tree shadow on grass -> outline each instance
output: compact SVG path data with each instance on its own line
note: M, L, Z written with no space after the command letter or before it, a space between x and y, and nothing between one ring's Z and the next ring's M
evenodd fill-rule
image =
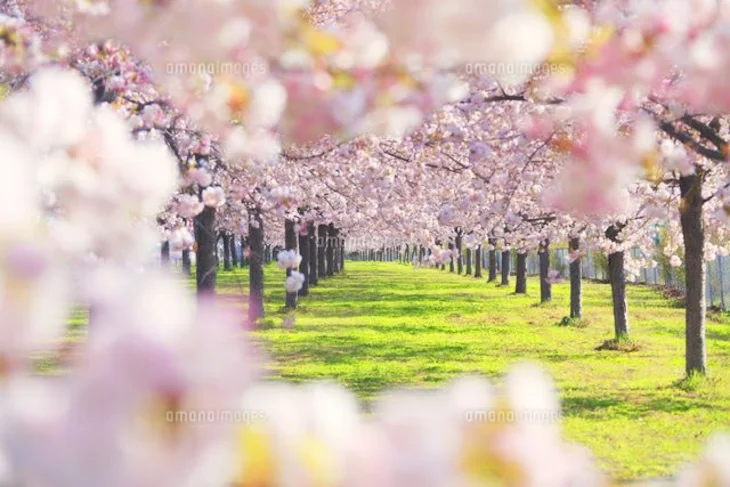
M603 416L610 411L611 416L629 419L639 419L658 412L674 414L681 414L700 409L707 410L715 409L716 405L705 401L681 396L673 397L663 397L647 399L642 397L632 397L631 400L625 398L608 396L596 397L565 397L562 402L563 406L562 410L565 416L587 416L596 415Z
M431 360L454 360L459 357L465 355L468 348L466 345L412 346L403 345L396 348L384 347L382 343L338 343L346 340L336 340L327 336L327 343L314 344L309 342L305 344L287 344L286 352L280 351L277 355L277 361L288 365L299 362L306 363L320 363L330 365L337 365L360 362L364 360L371 360L376 363L389 362L401 362L410 360L415 358Z
M708 328L706 334L708 338L712 340L725 341L730 342L730 329L727 330ZM729 329L730 327L725 326Z
M562 402L562 411L565 416L580 416L593 411L604 410L610 407L615 407L620 405L624 402L617 398L601 397L565 397Z

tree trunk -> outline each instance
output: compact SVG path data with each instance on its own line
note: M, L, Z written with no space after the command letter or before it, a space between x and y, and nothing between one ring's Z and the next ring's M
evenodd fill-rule
M245 267L247 262L247 258L245 255L246 249L248 246L248 237L241 237L240 243L241 247L240 267L243 268Z
M309 274L310 260L309 239L308 232L304 234L301 231L298 236L299 252L302 257L299 267L299 272L304 275L304 281L302 287L298 293L299 296L304 297L308 295L309 289L309 283L310 279Z
M327 238L326 259L326 273L328 277L334 276L334 256L335 234L335 229L334 225L330 223L328 226Z
M473 275L472 274L472 252L471 248L467 248L466 251L466 274L469 276Z
M579 258L570 263L570 318L581 319L582 317L582 278L581 259ZM569 245L571 251L576 252L580 250L580 238L570 238Z
M510 250L503 250L502 253L501 278L501 285L505 286L510 284L509 278L510 276L510 256L511 258Z
M238 267L239 267L239 258L237 250L236 241L236 237L232 234L230 237L230 250L231 254L232 266L234 269Z
M170 269L170 259L171 261L170 252L170 246L169 241L164 241L161 246L161 264L164 269Z
M198 295L210 295L215 294L217 267L216 246L217 248L217 235L215 227L216 223L216 210L210 207L206 207L199 215L195 217L194 224L195 239L197 244L196 257L196 285Z
M482 246L478 245L475 251L475 269L474 278L482 278Z
M327 225L322 224L318 225L317 238L317 251L318 279L326 279L328 275L326 271L326 255L328 239L328 229Z
M463 264L462 253L463 233L460 229L456 234L455 245L455 251L457 263L457 272L460 276L463 272Z
M454 243L449 242L448 247L451 252L450 260L449 265L449 272L453 273L455 270L455 255L454 257L455 251L455 247Z
M295 222L288 218L285 222L285 246L286 250L292 250L297 253L297 236L295 228ZM297 292L286 292L286 301L285 302L287 309L292 309L296 308L297 302ZM285 271L287 277L291 276L293 269L289 268Z
M615 336L617 340L624 339L628 339L629 335L628 310L626 296L625 261L625 256L624 251L610 253L608 257L609 276L612 292L614 319Z
M539 260L540 282L540 289L541 303L545 303L551 301L552 297L552 286L549 280L550 260L549 240L545 239L540 245Z
M490 250L489 251L489 269L488 282L492 282L496 281L497 277L497 262L496 251L494 248L494 241L491 239L489 239Z
M221 237L222 236L218 235L215 242L214 249L215 265L217 270L220 267L220 263L219 246L218 244Z
M308 232L309 262L309 274L308 278L310 286L316 286L318 283L318 253L316 232L316 228L314 224L310 224L308 228Z
M232 270L231 261L230 242L231 238L229 234L224 232L222 235L224 256L224 271L228 271Z
M680 187L682 199L680 210L680 217L685 249L686 308L685 325L686 344L685 348L686 372L688 376L696 374L707 375L706 324L706 302L705 298L706 272L704 257L705 239L703 215L703 200L701 192L703 174L680 177Z
M526 266L527 258L527 252L517 252L516 273L516 279L515 294L526 294L527 278L527 270Z
M340 256L341 248L339 240L339 229L335 228L334 232L333 241L333 274L339 274L340 270L339 266L340 262Z
M254 210L249 216L249 261L250 265L249 274L249 320L252 325L260 318L264 316L263 296L264 290L264 277L263 266L265 257L264 230L263 220L261 214L258 210Z
M340 262L339 266L340 272L344 272L345 254L345 242L344 237L340 237Z
M189 276L193 273L191 271L192 265L191 267L190 250L188 249L182 249L182 268L184 275Z

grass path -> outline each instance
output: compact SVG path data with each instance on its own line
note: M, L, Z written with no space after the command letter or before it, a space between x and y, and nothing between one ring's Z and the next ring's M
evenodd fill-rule
M332 378L351 388L366 403L384 388L395 386L434 387L460 374L477 373L498 379L514 361L539 360L555 378L562 396L565 435L590 447L605 469L619 480L658 477L673 474L682 462L695 456L707 434L730 426L730 318L716 315L708 324L710 380L693 388L677 383L683 374L683 310L650 287L630 286L629 295L631 333L642 349L630 353L593 350L612 335L609 285L584 283L585 328L556 326L568 308L569 284L554 285L554 301L540 306L538 281L530 278L527 296L516 296L510 290L479 280L432 269L417 269L399 264L346 262L346 274L325 281L300 303L293 330L282 329L283 273L271 265L266 270L267 329L255 333L272 357L271 376L292 381ZM245 292L246 270L219 273L219 289L233 299Z

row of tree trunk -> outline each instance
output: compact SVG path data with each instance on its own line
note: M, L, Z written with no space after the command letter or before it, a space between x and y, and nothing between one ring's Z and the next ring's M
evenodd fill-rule
M683 199L681 222L685 245L686 283L685 355L687 375L705 374L707 369L705 326L706 319L705 282L703 207L704 200L697 188L697 176L690 175L679 181ZM318 279L334 275L344 267L344 245L333 225L308 226L307 231L297 236L292 222L287 222L285 239L287 249L298 249L303 258L299 270L305 277L304 284L299 293L287 293L286 306L295 308L297 295L306 297L310 286L317 284ZM242 241L242 249L246 243L251 252L247 260L243 255L238 259L233 236L224 234L224 269L250 264L249 316L253 320L263 316L263 264L271 259L270 247L265 244L263 222L259 213L252 211L247 241ZM215 293L218 258L215 208L207 208L195 218L196 260L196 283L199 295ZM628 305L626 291L625 251L617 251L608 255L608 279L611 286L615 337L617 341L629 339ZM406 246L404 251L395 247L358 252L355 257L362 260L399 261L423 260L431 252L422 246ZM570 318L582 319L582 276L579 256L570 262ZM539 257L541 302L550 301L552 296L549 275L550 257L548 240L540 244ZM482 277L482 247L478 246L474 251L466 249L466 274ZM517 252L515 293L525 293L527 289L526 270L526 252ZM489 239L488 262L488 282L497 281L497 252L494 239ZM511 250L501 250L501 285L510 285ZM448 270L461 274L464 269L461 253L453 256ZM609 240L620 242L621 225L615 224L607 228L606 235ZM161 257L164 266L170 266L170 248L168 243L163 243ZM453 250L461 249L463 233L457 230L456 238L448 247ZM572 237L569 242L570 251L575 255L580 251L580 240ZM191 268L189 251L183 251L183 270L189 273Z
M431 250L420 246L407 244L399 247L384 247L380 249L372 249L356 252L354 256L355 260L409 263L415 261L422 261L430 256ZM464 260L460 252L455 252L462 247L461 234L458 229L454 244L448 244L452 254L449 266L449 271L482 279L483 249L480 244L474 249L466 248ZM544 240L538 249L541 303L552 301L552 285L549 273L550 269L550 255L549 240ZM571 318L582 318L582 298L580 260L578 259L570 265L571 275ZM515 289L515 294L525 294L527 290L527 252L516 252ZM512 259L510 249L504 249L499 256L502 262L499 266L501 277L501 285L506 286L510 285ZM498 273L497 256L494 239L489 239L488 264L488 282L496 282ZM578 250L579 239L571 239L571 250Z
M286 292L286 308L295 309L297 305L297 298L308 296L310 286L316 286L320 279L325 279L340 273L344 270L344 261L345 253L344 238L340 236L340 231L332 223L315 226L309 223L303 224L297 236L296 225L293 220L289 219L285 221L285 249L297 251L302 258L297 271L302 274L304 278L302 286L298 292ZM287 278L291 275L293 269L287 269Z
M419 261L430 256L430 249L408 245L404 247L392 247L356 252L355 259L362 260L409 263L414 260ZM454 244L449 244L449 249L453 251L449 266L449 271L482 279L482 245L477 246L473 251L468 247L464 253L466 259L462 258L461 252L454 252L462 247L461 233L458 233ZM552 298L551 283L549 277L550 260L549 243L546 239L541 245L539 253L541 302L549 302ZM517 252L516 282L515 293L522 294L527 292L527 285L526 252ZM511 250L503 250L501 254L501 285L509 285L511 270ZM496 250L489 250L489 282L495 281L497 276Z
M248 236L240 238L240 255L237 248L235 236L227 232L218 233L216 229L216 209L206 207L202 213L195 218L194 223L196 262L196 288L199 296L214 295L219 262L218 243L222 239L223 249L223 271L229 271L236 267L249 267L249 305L248 316L251 323L264 316L263 294L264 290L264 265L275 258L275 249L266 244L264 222L260 211L254 209L249 212ZM292 309L296 307L298 297L308 296L310 286L316 286L320 279L325 279L343 271L345 256L344 238L340 237L340 231L332 224L322 224L317 226L309 224L297 234L295 222L291 220L285 220L285 249L296 251L303 257L297 270L305 277L301 288L297 293L286 293L286 307ZM170 242L163 242L161 249L162 267L170 267ZM190 251L186 249L182 253L182 262L183 272L190 276L192 270ZM287 277L291 275L294 269L287 269Z

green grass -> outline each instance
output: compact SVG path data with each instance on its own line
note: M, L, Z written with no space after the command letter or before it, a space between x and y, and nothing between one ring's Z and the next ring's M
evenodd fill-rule
M396 386L434 387L462 374L478 373L497 380L513 363L526 360L540 361L551 373L560 389L564 415L564 430L567 438L587 445L599 459L601 467L619 480L659 477L674 474L683 462L696 456L705 438L716 430L730 427L730 319L725 314L713 315L707 326L710 380L681 380L684 373L683 309L648 286L629 287L631 350L595 350L613 337L609 285L584 282L584 320L571 326L559 326L568 309L569 284L554 285L553 302L539 306L538 281L529 279L527 296L513 295L513 289L433 269L418 269L396 264L346 262L346 274L325 280L300 302L293 330L283 329L284 308L283 272L272 266L266 268L266 328L253 334L271 354L270 376L290 381L334 378L354 391L366 404L385 388ZM246 270L219 273L219 292L233 302L242 302L247 280Z

